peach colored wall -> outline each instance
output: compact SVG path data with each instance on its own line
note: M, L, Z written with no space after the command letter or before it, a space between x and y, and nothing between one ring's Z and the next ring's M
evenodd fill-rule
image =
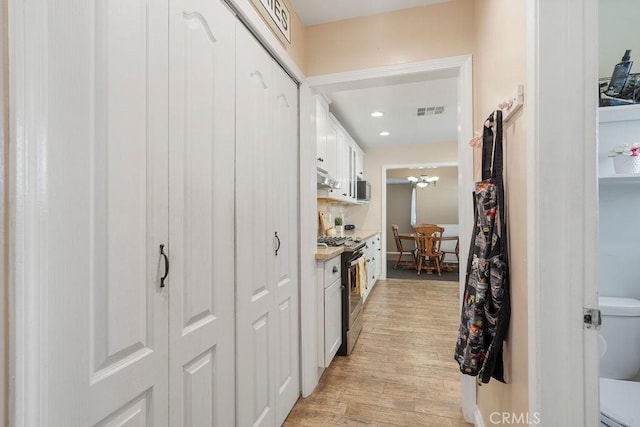
M411 195L411 186L408 184L387 184L387 201L386 205L387 221L386 225L387 237L386 248L387 252L397 252L397 247L391 231L391 224L397 224L400 232L409 232L411 229L410 217Z
M382 226L382 186L386 184L386 177L382 174L382 165L392 166L448 162L457 162L457 143L424 144L370 148L365 151L365 162L364 173L367 180L371 182L371 198L368 204L352 206L348 207L348 216L358 228L380 230Z
M365 17L350 19L306 27L305 42L306 46L305 63L305 74L310 76L442 58L472 53L474 45L473 16L474 4L473 0L454 0L454 1Z
M492 412L526 413L528 408L528 376L527 283L526 214L527 202L526 159L527 143L526 114L523 108L505 125L506 170L505 168L509 228L512 315L505 355L510 379L507 385L492 380L489 384L478 388L477 402L484 419L485 425L491 425L490 416ZM475 33L476 45L474 63L474 124L478 130L488 114L520 84L526 85L526 0L477 0L475 8Z
M290 0L282 0L286 5L291 15L291 43L287 42L277 29L275 29L271 19L266 13L263 6L260 4L260 0L248 0L251 5L255 8L284 48L292 59L304 74L305 36L305 28L302 23L292 5Z

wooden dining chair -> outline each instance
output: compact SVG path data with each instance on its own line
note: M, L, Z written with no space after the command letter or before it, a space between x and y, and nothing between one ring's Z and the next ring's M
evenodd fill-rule
M401 263L401 259L404 254L408 254L411 255L411 261L412 265L415 265L415 257L413 249L404 249L401 238L399 236L399 227L395 223L391 226L397 249L399 253L398 258L394 266L394 269L397 269L398 265Z
M443 260L443 254L440 250L442 239L443 228L435 225L427 225L425 226L418 226L414 228L417 251L417 273L419 276L423 269L427 271L437 271L438 275L441 276Z

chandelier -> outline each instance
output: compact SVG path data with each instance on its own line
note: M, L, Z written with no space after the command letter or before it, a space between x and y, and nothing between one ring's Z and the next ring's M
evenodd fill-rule
M439 180L438 176L421 175L420 177L409 176L407 179L409 182L415 185L419 188L424 188L430 186L435 186Z

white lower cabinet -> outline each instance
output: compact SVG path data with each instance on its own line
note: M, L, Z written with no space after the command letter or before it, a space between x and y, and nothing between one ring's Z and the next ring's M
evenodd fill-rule
M337 280L324 290L324 355L324 366L328 367L339 348L342 343L342 286L340 280Z
M341 256L339 255L329 260L317 262L317 282L319 299L317 326L318 326L318 365L323 368L328 367L339 348L342 343L342 299L343 291L341 279Z
M363 295L364 302L367 299L375 284L379 277L381 268L381 244L380 233L377 233L367 239L364 248L364 253L366 261L367 277L367 288Z

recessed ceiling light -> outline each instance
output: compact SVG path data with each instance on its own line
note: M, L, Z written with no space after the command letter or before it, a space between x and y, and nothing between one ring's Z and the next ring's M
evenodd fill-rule
M379 135L382 136L389 136L390 134L390 132L386 131L382 131L384 132L380 132Z
M371 117L378 118L378 117L382 117L384 114L383 112L377 111L372 113L371 112Z

